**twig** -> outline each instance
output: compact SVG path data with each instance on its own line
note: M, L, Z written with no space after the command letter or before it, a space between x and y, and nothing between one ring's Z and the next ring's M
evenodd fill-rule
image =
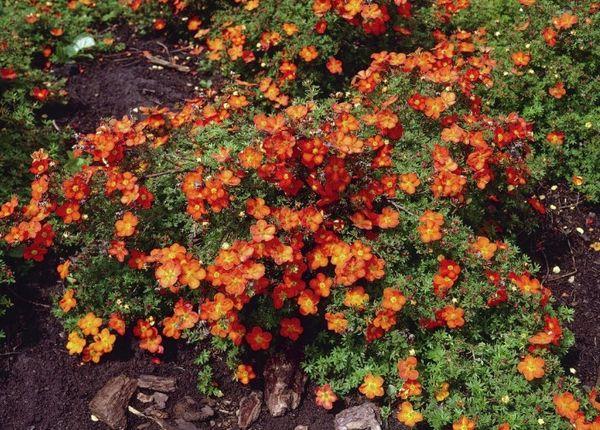
M168 56L170 61L172 62L172 56L168 47L159 41L156 42L156 43L163 48Z
M46 304L34 301L29 300L22 297L11 289L9 288L6 290L17 299L30 304L46 308L51 308L51 306Z
M146 59L151 63L159 65L166 67L172 68L181 72L188 73L191 71L190 67L176 64L163 59L159 57L153 55L146 51L144 51L143 54Z
M545 280L545 283L552 282L556 281L563 278L568 277L577 273L579 271L576 269L571 272L555 277L550 277Z
M153 417L153 416L145 414L131 406L128 406L128 411L139 417L145 418L149 420L153 421L162 429L166 429L168 428L165 421L161 419Z
M183 173L192 171L192 169L173 169L165 171L149 174L144 176L143 178L146 179L158 177L171 174Z
M0 353L0 356L4 357L5 356L17 355L22 353L24 351L14 351L12 352Z
M397 202L390 200L389 201L390 203L399 210L403 211L416 218L418 217L418 215Z

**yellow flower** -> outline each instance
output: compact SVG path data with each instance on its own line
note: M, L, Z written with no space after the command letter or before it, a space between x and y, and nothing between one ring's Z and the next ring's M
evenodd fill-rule
M70 355L80 354L83 350L86 344L86 340L80 336L78 332L74 331L69 334L68 339L66 346L67 350L68 350Z

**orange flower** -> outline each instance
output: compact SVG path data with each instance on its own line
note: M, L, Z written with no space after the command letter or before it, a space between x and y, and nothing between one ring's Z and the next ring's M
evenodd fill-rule
M116 336L110 333L110 332L107 328L103 328L101 332L94 336L94 343L90 344L90 348L103 353L108 353L112 351L114 343L116 339Z
M333 57L329 57L328 62L327 60L326 66L328 70L331 74L341 74L343 73L342 62L334 57L332 56Z
M390 330L396 323L396 315L393 311L387 310L381 310L377 312L377 313L373 321L373 326L380 328L385 331Z
M181 268L180 264L174 261L170 261L166 263L161 265L157 268L155 272L155 276L159 283L161 287L166 288L171 288L176 284L181 273Z
M0 219L9 217L10 216L14 213L14 211L18 205L18 199L16 196L12 196L10 201L4 203L0 208Z
M254 326L251 331L246 334L246 340L253 351L264 350L268 350L272 337L271 333L263 330L260 327Z
M363 287L356 287L345 293L345 298L343 304L346 306L351 307L357 309L363 309L365 304L369 299L369 295L365 291Z
M399 422L410 428L414 427L418 423L423 421L423 415L419 412L414 410L412 405L409 401L404 401L400 406L397 414L397 418Z
M108 327L110 328L122 336L125 335L125 331L126 327L125 322L121 315L118 313L112 313L109 318Z
M81 220L81 215L79 211L80 207L79 203L73 202L67 202L60 206L56 210L56 214L63 219L63 222L67 224Z
M81 329L84 335L97 335L99 331L99 328L102 324L102 319L95 316L94 312L89 312L82 318L77 322L78 327Z
M319 302L319 297L311 290L306 290L302 291L297 300L299 308L301 314L305 316L307 315L316 314L318 310L317 306Z
M62 311L66 313L68 312L76 306L77 302L78 301L74 298L75 290L71 289L67 289L64 294L61 300L59 301L59 305Z
M518 371L524 376L527 381L531 381L535 379L543 377L545 373L544 369L545 361L540 357L535 357L529 354L520 361L517 367Z
M322 407L327 410L331 410L333 407L333 403L337 401L338 399L334 392L329 384L325 384L316 388L315 392L316 396L316 404Z
M573 421L577 418L580 404L574 397L572 393L568 392L565 392L560 394L556 394L553 398L553 403L554 403L557 414L572 421Z
M419 373L416 368L418 362L416 356L410 356L404 360L400 360L397 365L398 373L400 377L405 380L415 380L419 378Z
M524 67L528 65L531 60L531 55L527 53L521 52L523 51L514 52L511 56L513 63L518 67Z
M387 229L396 227L399 223L399 213L395 210L390 207L384 207L381 214L377 218L377 226L383 229Z
M563 30L568 29L575 25L578 21L578 17L570 12L565 12L558 17L554 17L552 21L553 25L555 26L557 30Z
M444 307L442 311L442 316L445 321L447 326L452 329L455 328L459 328L463 326L465 322L463 318L464 314L464 310L459 307L456 307L452 305L447 305L449 306Z
M311 45L309 46L304 47L300 50L299 54L302 59L307 62L311 62L312 61L318 57L318 52L315 46Z
M411 195L415 193L417 188L421 183L418 177L415 173L404 174L400 175L400 181L399 188L407 194Z
M80 354L83 350L86 344L86 340L80 336L78 332L74 331L69 333L68 340L66 347L70 355Z
M383 299L382 304L383 308L396 312L400 311L406 303L406 299L403 294L399 291L393 288L385 288L383 292Z
M512 282L518 286L522 293L527 294L537 294L541 293L542 287L541 283L537 279L529 277L528 274L523 274L519 276L513 274L512 276L509 276Z
M124 262L125 258L129 253L127 249L125 247L125 242L120 240L118 241L112 241L110 246L108 250L109 255L113 256L114 257L120 262Z
M263 219L259 219L256 224L250 227L250 231L254 242L267 242L271 240L275 237L276 229L274 225L269 224L265 221Z
M252 366L244 364L240 364L237 368L235 375L236 380L240 382L246 386L251 380L256 378L256 376Z
M120 237L125 237L132 236L135 232L136 227L138 224L138 219L132 212L126 211L122 219L116 221L115 226L116 231L116 235Z
M329 277L322 273L318 273L316 277L310 280L309 285L319 296L324 297L328 297L330 294L330 289L333 284L333 280Z
M68 260L63 263L58 265L57 268L57 273L58 273L61 280L64 280L69 275L69 271L71 264L71 262L72 261Z
M339 334L345 332L348 326L348 322L343 313L330 313L325 313L325 318L327 322L327 328L332 331Z
M486 260L490 260L494 255L498 247L495 243L491 242L488 238L481 236L477 236L476 241L471 244L471 248L474 252L479 254L482 258Z
M283 29L287 36L291 36L298 32L298 27L296 24L292 23L284 23L282 26Z
M552 96L557 99L561 99L566 93L563 82L557 82L553 87L549 88L548 93Z
M462 416L461 418L453 423L452 430L473 430L476 428L475 423L474 421L470 419L465 416Z
M372 398L383 396L384 392L383 385L384 379L380 376L375 375L371 374L367 374L364 378L363 384L359 387L359 391L363 394L369 399L374 399Z

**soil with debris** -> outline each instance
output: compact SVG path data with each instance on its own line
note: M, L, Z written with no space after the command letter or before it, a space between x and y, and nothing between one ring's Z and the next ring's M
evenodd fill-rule
M600 211L598 206L587 203L583 197L564 184L544 186L537 194L547 212L542 216L541 226L533 236L522 237L520 241L522 247L541 268L539 276L544 286L549 287L559 303L574 309L574 321L567 326L574 332L576 343L565 360L566 368L574 368L583 384L590 387L600 383L600 249L593 249L600 246Z
M9 294L15 303L0 326L8 335L0 351L0 428L8 430L57 430L106 429L106 425L91 420L88 403L110 378L120 375L136 378L143 374L150 374L177 378L177 390L169 394L168 410L186 395L201 403L208 402L196 389L197 366L193 361L203 349L203 344L192 347L180 342L166 345L162 364L152 364L149 355L139 349L131 335L119 339L113 352L100 364L81 364L78 359L68 355L64 330L49 308L56 293L53 261L49 261L43 268L10 288ZM263 390L259 381L246 387L232 380L231 373L222 360L214 360L215 380L224 393L223 398L209 401L216 414L210 421L195 424L201 429L228 429L237 428L236 412L240 399L254 389ZM315 387L307 387L306 396L298 410L279 418L273 418L264 409L253 430L266 430L276 428L283 430L293 429L298 425L305 425L312 429L331 429L334 415L316 406L310 394ZM143 418L128 413L128 429L134 429L149 422ZM145 406L134 398L130 405L142 411ZM148 429L158 429L153 423Z
M67 78L68 103L64 104L47 104L43 111L60 126L70 125L75 131L82 133L90 133L95 131L100 119L130 115L139 107L173 107L197 96L197 89L207 84L211 77L198 74L195 69L199 57L191 55L190 48L170 42L166 36L146 38L141 38L129 28L123 27L116 30L115 43L123 43L126 47L123 51L98 57L93 60L59 67L55 71L56 75ZM191 71L185 72L152 63L145 57L145 53L179 66L188 66Z

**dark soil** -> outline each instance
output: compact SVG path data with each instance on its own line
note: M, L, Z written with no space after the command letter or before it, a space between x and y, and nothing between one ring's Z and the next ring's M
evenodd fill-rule
M189 48L170 43L165 37L141 38L126 27L121 27L116 32L116 43L124 43L126 47L124 51L99 57L91 61L63 66L55 70L56 74L67 79L68 104L48 104L43 111L60 126L69 125L76 131L82 133L93 133L99 124L99 119L113 117L120 118L124 115L131 115L138 107L172 107L196 96L198 86L209 77L198 75L194 67L197 62L197 56L192 56ZM153 55L177 64L190 67L190 72L184 72L150 63L142 53L146 51Z
M189 347L181 342L168 349L169 353L162 364L153 364L149 355L141 351L130 337L121 338L113 353L99 365L81 364L77 358L69 356L65 348L66 339L63 328L48 307L56 290L50 265L18 282L9 290L15 304L0 327L9 336L0 353L0 428L8 430L59 430L106 429L105 424L91 421L88 403L100 388L112 377L124 374L132 377L147 374L176 377L178 390L170 395L167 411L179 399L188 394L198 401L210 403L216 413L212 421L196 425L202 429L228 429L237 428L236 412L240 399L253 389L261 389L259 381L252 387L245 387L232 380L231 373L222 360L214 360L215 381L225 394L222 399L213 400L203 399L196 387L197 364L192 363L204 346ZM306 425L311 429L332 429L333 415L318 407L310 397L314 387L307 387L306 397L298 410L280 418L273 418L265 410L252 430L292 430L298 425ZM129 428L133 429L147 421L129 413ZM133 399L131 405L142 411L145 406Z
M546 287L550 288L559 303L574 309L574 321L567 326L575 333L576 343L567 358L565 366L574 368L585 386L593 386L600 381L600 250L592 249L592 244L600 242L600 212L598 206L591 205L580 195L564 184L546 186L537 194L547 211L542 220L540 229L532 236L522 238L521 246L541 268L539 275Z

